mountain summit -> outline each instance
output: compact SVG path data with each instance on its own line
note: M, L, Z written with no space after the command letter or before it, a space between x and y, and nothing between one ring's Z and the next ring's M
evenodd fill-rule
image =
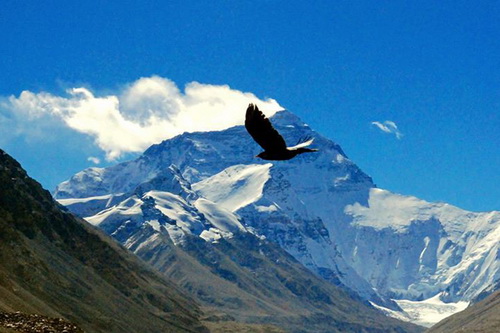
M104 169L92 168L84 170L58 186L53 195L71 210L109 233L125 242L144 222L159 230L167 230L174 244L182 244L185 239L193 236L208 242L230 239L239 231L244 231L278 245L318 276L373 304L428 325L433 323L408 313L402 313L401 308L410 310L409 306L422 306L438 297L440 304L467 302L500 279L500 261L497 256L499 250L500 212L478 213L468 212L446 204L429 203L414 197L395 194L376 187L371 179L348 158L339 145L315 132L292 113L282 110L271 118L275 127L290 143L304 137L314 137L318 153L300 155L291 160L266 163L254 158L259 149L242 125L215 132L186 133L151 147L139 158ZM145 213L143 206L154 208L154 212ZM137 193L137 188L148 189L146 193Z
M318 150L316 149L305 148L313 142L313 139L302 142L292 147L287 147L286 142L276 129L272 125L267 117L260 111L256 105L252 104L247 107L245 122L245 127L253 139L265 150L256 156L265 160L288 160L298 155L309 152L315 152Z

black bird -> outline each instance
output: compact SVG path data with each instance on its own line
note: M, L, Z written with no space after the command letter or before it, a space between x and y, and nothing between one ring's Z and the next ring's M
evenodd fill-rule
M264 150L264 151L255 156L265 160L288 160L299 154L318 151L316 149L304 148L313 142L313 139L303 142L292 147L287 147L284 139L272 125L268 118L259 110L257 106L253 104L249 104L246 113L245 126L248 132L253 138Z

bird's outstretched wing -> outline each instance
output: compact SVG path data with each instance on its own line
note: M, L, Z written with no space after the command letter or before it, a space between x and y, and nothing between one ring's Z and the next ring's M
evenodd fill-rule
M256 105L250 104L247 109L246 113L245 126L248 132L259 145L266 151L277 151L286 150L286 145L285 141L278 131L273 127L268 118L260 111Z

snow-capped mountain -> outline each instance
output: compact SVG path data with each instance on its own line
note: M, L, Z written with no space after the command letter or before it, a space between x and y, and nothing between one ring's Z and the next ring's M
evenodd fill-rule
M346 286L364 298L382 306L399 310L389 299L426 300L440 294L440 300L448 302L468 301L500 278L499 266L500 212L480 213L468 212L446 204L433 204L413 197L394 194L376 187L370 178L351 161L337 144L315 132L290 112L282 111L272 116L272 121L290 145L304 137L315 137L313 147L319 149L318 153L302 155L289 161L268 163L253 158L260 150L241 125L218 132L186 133L153 146L137 159L104 169L92 168L84 170L58 186L54 194L61 203L126 244L137 228L146 223L157 229L164 227L176 245L181 243L186 235L194 235L212 243L221 237L230 237L236 232L250 232L278 244L316 274L333 283Z

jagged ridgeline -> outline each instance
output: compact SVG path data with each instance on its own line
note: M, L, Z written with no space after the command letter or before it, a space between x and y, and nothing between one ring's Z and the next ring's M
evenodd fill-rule
M149 268L112 240L85 222L64 211L38 183L30 178L17 162L0 149L0 312L21 312L29 314L40 314L73 322L87 332L208 332L199 320L201 313L197 303L182 294L175 285Z
M496 284L500 276L499 244L500 212L469 212L444 203L431 203L414 197L396 194L376 187L372 179L347 157L339 145L316 132L289 111L280 111L271 118L272 123L289 143L298 142L304 137L312 137L319 152L297 156L291 160L270 163L253 157L262 150L252 139L243 126L235 126L221 131L186 133L152 146L136 159L105 168L90 168L78 173L58 186L54 195L61 204L118 240L125 246L169 275L180 277L182 285L206 305L217 304L219 292L199 285L202 280L164 263L177 251L218 274L231 286L244 285L235 272L221 265L235 262L234 256L227 259L225 248L220 258L217 251L228 244L248 255L264 256L271 251L245 245L253 236L261 240L262 246L277 245L318 277L368 303L384 308L388 312L425 325L432 325L438 316L421 316L428 307L443 317L456 311ZM243 316L245 307L239 298L230 298L220 304L236 316ZM255 279L262 271L246 267L246 272ZM289 272L285 274L270 274L274 277L301 276ZM267 287L286 295L282 290L271 286L268 278ZM189 260L171 259L180 266ZM245 318L265 317L267 312L260 316L249 315ZM295 284L288 281L281 281L289 287Z

